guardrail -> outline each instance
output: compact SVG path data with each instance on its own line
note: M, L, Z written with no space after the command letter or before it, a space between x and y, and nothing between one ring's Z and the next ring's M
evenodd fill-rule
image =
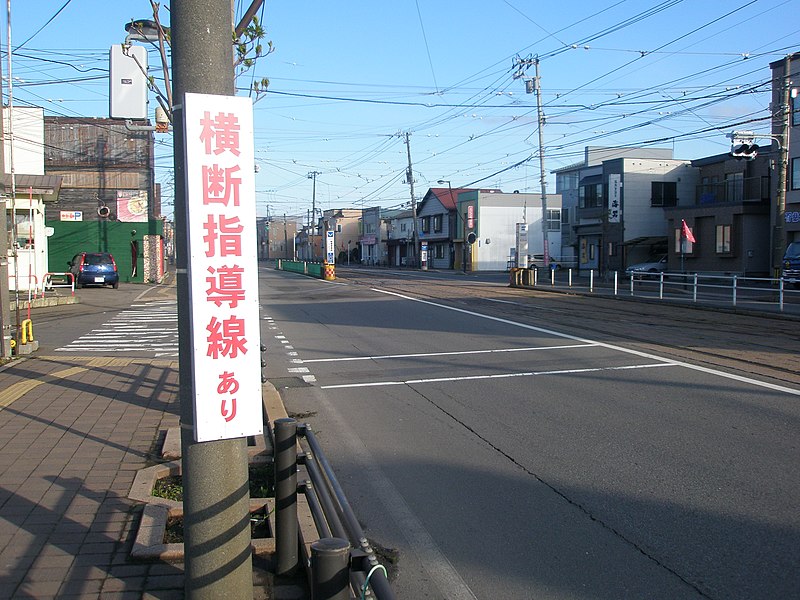
M310 575L313 599L318 600L349 600L351 590L358 598L365 599L369 592L378 600L394 600L394 593L389 584L385 567L377 559L317 439L308 424L299 424L295 419L283 418L274 422L275 462L275 518L276 574L281 575L291 573L298 564L298 539L297 492L305 494L320 539L311 544ZM298 464L303 464L308 477L301 485L297 484ZM298 455L298 436L306 441L302 452Z
M670 272L660 273L636 273L631 276L614 271L600 275L595 271L584 272L578 278L571 268L567 272L552 270L540 275L538 268L528 269L512 269L510 273L510 286L515 287L538 287L588 289L590 293L601 293L663 300L684 301L696 304L729 305L734 308L746 306L755 310L786 312L800 312L800 289L795 289L780 278L764 278L739 275L724 275Z
M73 296L75 292L75 278L73 273L69 272L49 272L44 275L42 289L42 293L43 295L45 290L55 288L70 288Z

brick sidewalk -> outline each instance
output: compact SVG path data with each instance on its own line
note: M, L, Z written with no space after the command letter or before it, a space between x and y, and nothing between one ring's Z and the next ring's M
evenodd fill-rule
M157 461L159 446L167 429L178 425L177 361L124 358L36 356L0 367L0 598L80 598L84 599L141 598L183 598L183 566L178 564L130 562L128 557L142 507L127 498L136 471Z

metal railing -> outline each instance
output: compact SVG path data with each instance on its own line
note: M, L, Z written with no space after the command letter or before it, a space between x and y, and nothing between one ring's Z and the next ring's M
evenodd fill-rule
M736 274L726 275L670 272L660 273L636 273L631 276L615 271L600 274L594 270L584 271L578 277L571 269L539 274L539 269L512 269L509 284L513 287L536 287L563 288L588 291L592 293L684 302L738 308L744 307L765 312L775 312L800 314L800 289L796 289L781 278L750 277Z
M311 544L310 576L312 588L312 597L316 600L350 600L350 590L359 598L373 597L379 600L393 600L395 596L389 584L385 567L380 564L363 531L316 437L310 427L291 418L277 419L274 424L275 456L275 506L276 573L280 575L291 573L297 566L298 546L297 493L303 493L307 500L320 539ZM298 463L303 465L309 478L297 486ZM298 454L297 437L305 439L304 451Z
M73 273L69 272L49 272L44 275L42 290L43 297L45 291L55 288L70 288L72 294L74 297L75 289L75 277Z

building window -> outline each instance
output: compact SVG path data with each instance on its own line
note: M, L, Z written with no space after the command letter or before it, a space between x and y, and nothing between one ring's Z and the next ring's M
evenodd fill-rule
M791 189L796 190L800 189L800 157L792 159L791 170Z
M725 200L729 202L742 202L744 197L744 174L743 172L725 174Z
M569 213L569 209L568 208L564 208L561 212L561 221L562 225L569 225L570 221Z
M792 126L800 125L800 101L798 101L798 98L794 97L790 98L790 102L792 118Z
M421 220L421 229L422 233L429 233L430 231L430 217L423 217Z
M435 244L433 250L434 248L434 258L439 259L443 259L444 257L444 244Z
M677 202L677 182L651 182L651 207L661 207L676 206Z
M587 185L580 187L579 194L579 204L580 208L587 208L600 207L604 206L603 183L597 184Z
M716 225L716 253L731 253L731 225Z
M556 189L558 194L564 191L579 189L579 173L575 172L576 173L571 173L557 174L556 179Z
M679 254L683 253L686 254L691 254L693 251L693 243L683 237L682 233L682 229L683 228L679 227L674 230L675 234L674 243L675 252Z
M441 214L437 215L433 215L433 226L434 232L438 233L442 231L442 225L443 219Z
M407 223L404 222L400 224L400 228L401 232L405 232L407 229Z
M547 227L548 231L560 231L561 225L561 209L547 209Z
M337 224L336 227L336 231L337 233L341 233L342 231L342 226L341 224Z

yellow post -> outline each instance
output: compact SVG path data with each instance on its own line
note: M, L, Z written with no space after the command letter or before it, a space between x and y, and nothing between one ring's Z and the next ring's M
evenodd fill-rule
M32 324L32 319L24 319L21 324L21 344L23 345L30 341L34 340ZM28 334L26 338L26 333Z

